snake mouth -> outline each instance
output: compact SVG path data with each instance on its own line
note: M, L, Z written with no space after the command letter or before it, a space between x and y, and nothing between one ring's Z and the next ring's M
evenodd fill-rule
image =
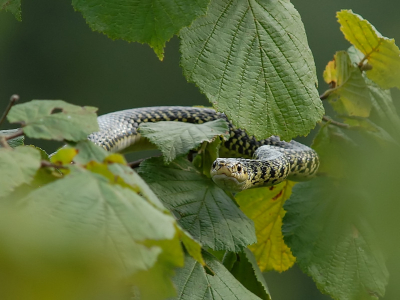
M212 168L210 172L212 179L217 185L224 189L238 192L239 191L243 190L246 183L246 178L243 174L243 171L238 173L237 169L238 163L231 164L223 159L217 159L214 163Z

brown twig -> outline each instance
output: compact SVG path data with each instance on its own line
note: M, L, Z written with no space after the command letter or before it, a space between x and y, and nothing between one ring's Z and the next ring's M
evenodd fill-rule
M145 159L141 159L131 162L130 161L127 165L133 169L139 167L141 163L146 159L144 158Z
M10 99L9 103L0 120L0 127L2 123L3 123L11 108L19 99L19 96L17 95L12 95Z
M0 135L0 144L3 148L11 150L12 148L12 146L11 148L7 141L6 136L2 135Z
M41 168L47 167L51 167L59 169L67 169L67 167L66 166L54 164L50 162L45 160L41 160Z
M346 129L350 128L350 125L343 123L338 122L333 120L329 117L327 116L323 116L322 120L329 123L330 124L337 126L341 128L345 128Z
M326 100L328 98L332 91L332 89L329 89L324 92L324 93L319 96L320 100Z
M22 136L24 134L22 129L18 129L15 133L8 135L4 136L4 137L6 141L12 139L16 138L17 137Z

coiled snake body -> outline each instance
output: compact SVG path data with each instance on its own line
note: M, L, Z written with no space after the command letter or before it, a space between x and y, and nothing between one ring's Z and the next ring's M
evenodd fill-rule
M319 166L318 156L314 150L304 145L294 141L287 142L280 141L279 137L273 136L264 140L257 141L254 137L248 136L244 130L235 128L225 115L212 109L206 108L171 106L159 106L118 111L97 117L100 131L92 134L87 138L108 151L113 152L121 151L125 152L140 149L148 149L151 144L140 136L137 129L141 123L147 122L170 121L179 121L199 124L221 118L227 121L231 138L225 142L220 152L221 156L241 157L245 158L219 158L212 164L211 175L215 183L226 189L238 191L254 187L275 185L287 178L298 181L306 180L314 176Z

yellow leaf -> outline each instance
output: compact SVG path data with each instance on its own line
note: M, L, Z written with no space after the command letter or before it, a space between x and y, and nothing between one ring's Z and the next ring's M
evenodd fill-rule
M117 163L121 164L126 165L127 163L124 156L120 154L116 153L115 153L108 156L104 159L104 163Z
M329 61L324 71L323 75L325 82L329 84L333 84L333 88L334 87L336 86L337 78L335 62L335 60Z
M365 72L367 76L376 83L385 89L395 87L400 88L400 50L396 45L394 39L390 39L382 36L367 20L349 10L343 10L337 13L338 22L341 24L341 30L348 41L364 54L364 59L358 64L362 67L364 63L368 63L373 68Z
M55 153L55 154L51 156L50 160L53 164L58 165L68 165L73 161L74 157L78 154L78 150L74 148L63 148L59 150Z
M332 88L329 92L329 101L335 110L337 112L342 115L351 116L368 117L372 106L368 88L362 75L360 70L356 66L352 65L349 55L346 51L339 51L334 55L334 60L329 62L324 72L324 78L326 82L330 84Z
M291 251L284 241L281 229L282 225L282 219L285 214L283 205L290 196L295 183L290 181L285 181L275 186L263 188L252 189L243 191L237 194L236 199L241 208L246 215L254 221L258 243L248 247L254 254L261 271L275 270L281 272L290 268L295 263L295 258L292 254Z

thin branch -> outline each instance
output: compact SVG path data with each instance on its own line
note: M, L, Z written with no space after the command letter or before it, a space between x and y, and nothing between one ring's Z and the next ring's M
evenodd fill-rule
M11 147L10 147L7 141L6 136L2 135L0 135L0 144L3 148L11 150L13 148Z
M45 160L41 160L41 166L42 168L47 167L53 167L59 169L67 169L67 167L66 166L54 164L50 162Z
M18 129L15 133L8 135L4 136L4 137L6 141L12 139L16 138L17 137L22 136L24 134L22 129Z
M146 159L144 158L145 159L141 159L131 162L130 161L127 165L133 169L139 167L141 163Z
M3 123L11 108L19 99L19 96L17 95L12 95L10 99L9 103L0 120L0 127L2 123Z
M327 90L322 94L319 96L320 100L324 100L328 98L332 91L332 89L329 89Z
M346 129L350 128L350 125L343 123L338 122L333 120L329 117L327 116L323 116L322 120L329 123L330 124L337 126L341 128L345 128Z

